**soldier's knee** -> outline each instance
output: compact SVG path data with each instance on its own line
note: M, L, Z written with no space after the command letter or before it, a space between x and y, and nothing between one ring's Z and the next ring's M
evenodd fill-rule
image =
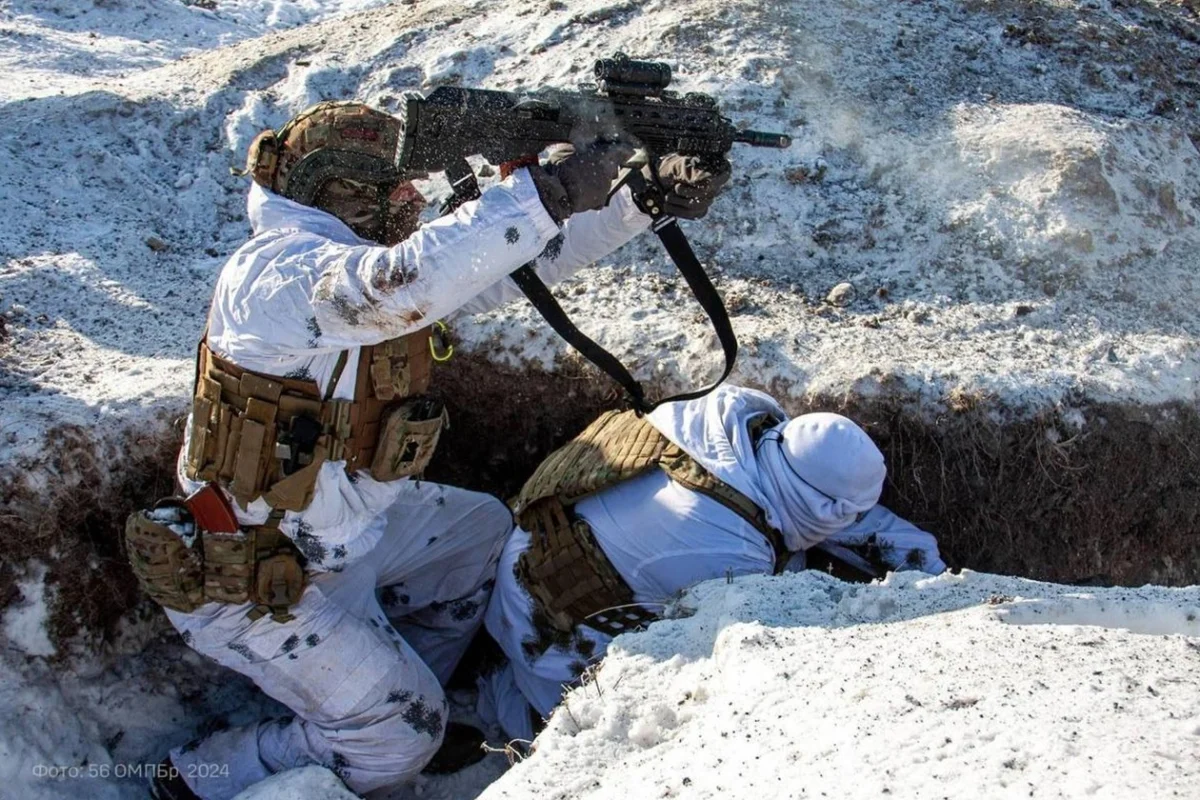
M399 689L389 694L387 704L377 709L380 713L367 724L354 729L338 729L334 735L333 749L340 754L347 768L344 778L350 787L360 793L410 780L416 777L440 748L448 722L448 706L441 695L426 697Z
M397 734L405 739L405 769L418 771L430 760L440 747L449 721L449 707L444 698L434 698L417 698L406 704L398 715L397 722L401 727Z

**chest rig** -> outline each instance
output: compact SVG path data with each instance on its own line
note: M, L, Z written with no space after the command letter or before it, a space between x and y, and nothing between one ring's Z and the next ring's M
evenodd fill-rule
M353 397L349 400L331 398L350 353L341 353L325 394L314 381L271 376L246 370L215 354L204 341L200 342L197 377L185 471L190 479L221 485L242 508L261 497L278 512L304 510L311 502L319 470L326 461L343 461L350 475L367 468L374 480L389 481L421 473L431 459L447 415L441 402L427 396L432 360L428 329L360 349Z
M764 512L742 493L720 481L633 411L604 413L573 440L550 455L526 483L513 504L518 523L531 535L531 547L522 554L515 568L518 579L535 601L535 622L565 633L581 623L613 636L657 618L656 614L636 603L632 591L604 553L587 522L573 513L574 505L586 497L657 468L682 485L713 498L753 525L770 542L778 572L790 556L779 533L767 524ZM763 427L774 423L764 418Z
M311 503L319 470L326 461L344 461L348 474L367 468L375 480L389 481L420 473L428 465L447 417L441 402L426 396L433 357L428 330L360 349L353 398L339 401L331 397L350 355L341 353L324 395L314 381L283 378L248 371L215 354L203 340L200 345L185 474L208 485L184 501L171 497L151 511L137 511L128 517L124 538L133 571L145 593L166 607L189 613L205 603L250 604L252 620L267 614L278 623L292 619L289 609L300 600L307 582L304 559L290 538L278 529L285 511L302 511ZM265 525L240 526L215 485L225 489L243 509L261 497L273 508Z

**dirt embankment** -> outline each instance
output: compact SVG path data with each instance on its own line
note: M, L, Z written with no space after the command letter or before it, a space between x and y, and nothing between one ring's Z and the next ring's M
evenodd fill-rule
M111 470L111 457L88 430L74 426L55 428L47 438L47 446L53 448L54 456L38 477L42 478L32 487L24 474L11 470L0 471L0 550L5 554L0 566L0 611L23 599L18 583L32 563L47 566L45 581L50 614L48 634L60 644L79 634L102 637L113 632L125 614L143 601L123 551L121 532L125 516L133 509L173 492L175 456L178 448L179 427L165 420L153 430L125 434L117 445L124 451L119 470Z
M738 178L692 238L703 259L718 266L743 346L738 375L756 376L796 414L812 408L843 410L866 424L890 459L886 504L938 534L951 561L963 566L1057 580L1182 583L1200 580L1195 514L1197 329L1196 247L1198 86L1193 77L1200 22L1193 0L1047 3L1010 0L900 4L872 0L774 7L749 2L623 3L584 16L553 3L540 14L490 1L464 19L458 5L438 0L415 9L395 5L205 53L116 80L59 76L69 95L15 93L6 105L12 165L0 181L14 201L0 244L5 259L0 338L4 462L0 467L0 607L16 600L29 561L46 563L55 637L110 629L139 599L117 543L127 510L169 491L178 430L166 417L185 411L191 341L220 263L246 236L241 185L226 174L254 134L318 100L355 98L393 109L400 90L454 83L504 89L570 85L579 68L619 40L629 52L665 58L680 66L680 89L714 91L737 123L795 134L790 152L737 151ZM481 355L493 347L550 364L562 349L522 305L472 323L468 350L440 379L455 419L430 478L509 495L542 456L619 398L605 382L574 370L507 372ZM635 369L690 382L709 368L708 332L691 323L692 300L676 289L657 243L646 237L565 286L567 311ZM847 281L862 292L842 310L823 299ZM77 184L40 180L47 163ZM875 375L866 398L845 389ZM1128 398L1121 406L1074 397ZM19 158L36 143L41 161Z
M936 533L949 563L955 566L1059 582L1184 585L1200 581L1200 517L1196 476L1200 473L1200 412L1184 404L1154 406L1095 405L1084 408L1084 423L1047 411L1029 419L1001 423L1005 410L979 396L955 393L935 410L893 397L789 399L783 386L760 386L778 397L792 415L816 410L839 411L862 423L885 453L890 473L882 502L901 515ZM515 372L469 356L447 371L442 384L450 400L453 423L429 477L510 497L545 454L582 428L602 409L616 407L619 400L606 381L581 375Z
M1066 583L1181 585L1200 582L1200 503L1196 503L1200 458L1200 412L1185 405L1138 407L1110 405L1088 407L1082 427L1053 413L1006 423L997 421L1002 410L977 396L953 395L936 412L892 398L788 400L783 387L760 387L781 397L791 413L836 409L865 425L888 458L889 477L883 501L896 512L937 534L948 562L955 566ZM0 568L0 601L5 606L19 599L20 566L34 559L48 566L52 637L61 642L81 632L108 634L141 599L119 543L123 518L130 510L171 492L180 425L164 423L159 432L119 444L128 453L120 473L107 474L95 442L81 428L56 431L56 469L79 480L48 492L35 493L11 481L0 487L5 558ZM510 497L544 456L575 434L602 410L619 406L620 398L610 382L585 369L548 372L500 367L480 356L463 356L441 371L439 383L449 403L452 423L427 478Z

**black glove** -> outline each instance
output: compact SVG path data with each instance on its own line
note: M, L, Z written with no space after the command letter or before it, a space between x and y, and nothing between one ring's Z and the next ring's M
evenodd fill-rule
M664 192L664 209L667 214L684 219L698 219L705 216L713 201L731 178L731 166L727 159L707 159L697 156L688 156L672 153L660 159L657 169L657 179Z
M574 213L603 208L607 201L608 194L621 166L633 156L636 148L623 143L606 143L598 142L579 153L571 145L564 145L551 153L547 164L541 167L531 166L529 170L543 204L551 216L560 224Z

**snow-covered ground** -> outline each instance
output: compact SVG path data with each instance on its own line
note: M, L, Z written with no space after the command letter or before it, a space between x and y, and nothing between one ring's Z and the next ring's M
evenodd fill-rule
M384 5L388 0L149 0L6 0L0 4L0 20L6 45L0 50L0 66L9 77L0 83L0 98L5 101L59 94L75 94L85 79L113 80L205 50L225 46L275 30L283 30L341 14Z
M1200 588L1082 589L969 572L958 576L893 575L880 585L849 585L817 572L708 582L681 598L672 618L618 639L607 657L553 714L532 756L505 773L499 754L459 775L423 781L389 795L397 800L633 798L1006 797L1108 798L1197 797L1200 790ZM173 639L151 640L136 627L118 652L63 674L35 659L0 676L0 796L36 800L71 797L136 798L141 790L132 765L156 763L165 751L218 721L235 724L278 709ZM329 772L315 767L281 775L244 793L245 800L343 799Z
M679 89L713 91L736 122L790 133L796 140L790 151L735 150L735 183L705 222L685 226L725 291L743 347L736 378L774 387L783 395L889 391L937 401L953 389L982 390L1017 412L1113 399L1147 403L1196 398L1197 234L1197 18L1187 7L1162 0L896 3L885 0L785 3L641 0L527 3L420 0L318 21L375 3L244 0L68 3L12 0L0 6L0 142L7 157L0 184L6 219L0 234L0 358L0 465L40 466L44 433L57 425L76 424L105 433L159 430L184 407L192 349L217 269L245 235L242 181L227 174L254 133L323 98L358 98L391 109L402 90L454 83L513 89L585 81L592 59L620 50L673 63ZM710 377L718 367L712 338L653 237L644 237L560 290L574 319L641 372L666 386ZM457 327L464 345L503 360L551 363L567 349L524 304ZM837 303L825 302L834 287L846 281Z
M622 636L587 684L570 692L538 739L536 753L484 792L481 798L821 798L1131 798L1200 797L1200 589L1076 589L974 573L940 576L892 575L881 585L851 586L817 573L702 583L680 602L693 615L657 624L644 633Z
M224 726L245 724L292 712L259 693L251 682L202 657L185 645L156 610L127 620L114 642L101 648L61 654L66 660L47 660L56 651L45 635L46 611L40 577L22 589L28 601L10 606L3 615L3 635L0 639L0 800L145 800L147 780L170 749ZM420 778L416 784L393 791L378 800L459 800L474 797L508 767L504 756L495 754L456 775ZM247 792L245 800L340 800L353 797L329 771L316 767L285 774ZM467 721L473 721L474 692L450 692L453 714Z
M186 403L193 349L219 266L245 236L244 182L229 175L254 133L319 100L355 98L393 109L400 91L449 83L511 89L585 81L591 60L619 51L672 62L680 89L714 92L736 123L793 135L790 151L734 151L735 181L704 222L684 225L726 296L743 349L734 379L772 387L785 402L813 393L883 393L936 402L952 391L982 392L1016 415L1112 400L1142 404L1198 399L1200 140L1197 5L1175 0L793 0L781 4L736 0L473 0L0 0L0 487L37 489L72 472L45 444L48 431L77 425L96 441L99 461L119 468L130 444L163 437ZM849 587L817 575L702 585L681 604L695 612L628 638L553 718L535 753L487 790L486 797L1200 796L1199 594L1195 588L1087 591L971 574L923 582L893 578L885 586ZM153 621L136 623L102 653L57 654L43 624L56 595L40 564L29 564L0 627L0 798L141 797L134 769L220 721L236 723L273 709L252 688L194 656ZM714 342L654 239L645 237L558 290L577 323L663 388L710 378L718 363ZM505 362L556 363L567 350L525 304L456 325L461 346ZM504 769L498 754L459 777L424 781L396 797L472 798ZM338 796L320 770L281 777L255 797Z
M128 625L118 643L100 652L78 653L66 665L26 656L28 642L7 639L0 666L0 797L16 800L53 800L70 797L106 800L145 798L145 775L161 761L167 750L216 725L246 723L270 712L285 712L261 695L253 685L195 654L173 635L163 636L158 618ZM7 612L5 626L23 621L28 626L38 625L38 609L28 607Z

